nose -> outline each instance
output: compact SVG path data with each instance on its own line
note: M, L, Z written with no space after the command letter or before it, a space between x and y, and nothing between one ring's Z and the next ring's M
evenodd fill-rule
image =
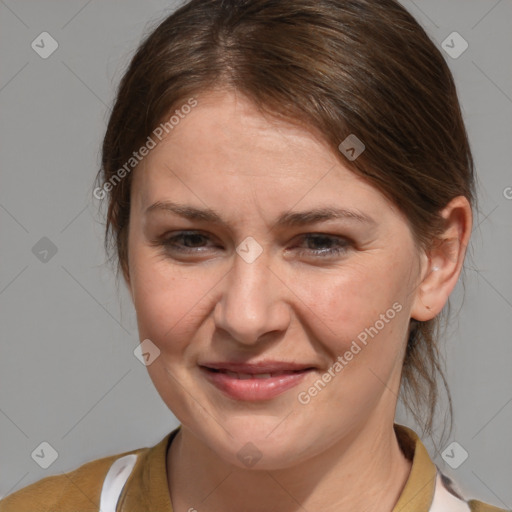
M269 260L263 252L256 260L249 263L237 254L234 259L233 267L226 277L220 299L215 308L214 315L215 323L217 327L229 333L232 339L241 344L252 345L262 341L263 337L272 332L285 332L290 322L290 315L289 306L286 299L290 292L280 276L269 265Z

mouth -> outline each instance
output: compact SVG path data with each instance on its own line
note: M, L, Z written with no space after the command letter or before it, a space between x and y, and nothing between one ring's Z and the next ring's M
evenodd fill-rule
M232 378L235 378L240 380L257 379L267 379L284 375L291 375L312 369L313 368L307 368L303 370L286 370L274 372L256 373L245 373L229 371L229 370L216 369L205 367L208 370L214 373L223 373Z
M258 365L238 365L226 363L210 365L200 365L200 369L208 381L224 394L235 400L252 401L258 401L269 400L296 386L310 373L316 368L301 365L286 365L288 368L279 368L277 363ZM296 369L290 369L290 366L296 366ZM235 365L239 371L234 371ZM229 366L229 369L222 366Z

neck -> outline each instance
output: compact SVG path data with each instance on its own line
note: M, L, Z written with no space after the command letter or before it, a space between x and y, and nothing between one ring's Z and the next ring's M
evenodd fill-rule
M344 512L355 510L391 512L399 497L410 473L411 463L401 452L391 421L384 425L379 417L380 422L369 420L347 438L341 439L328 450L298 465L284 469L266 470L242 469L227 463L183 427L172 442L167 456L168 482L174 512L187 512L195 509L202 512L279 510L283 512L292 512L299 509Z

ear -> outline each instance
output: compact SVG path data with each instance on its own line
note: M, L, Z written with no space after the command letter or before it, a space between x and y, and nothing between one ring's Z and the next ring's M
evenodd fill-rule
M445 221L444 230L436 239L432 245L422 256L422 267L421 272L422 280L416 290L416 294L411 312L411 318L421 321L431 320L441 312L456 284L463 266L464 259L472 228L472 216L471 207L466 197L462 196L457 196L442 210L441 215Z

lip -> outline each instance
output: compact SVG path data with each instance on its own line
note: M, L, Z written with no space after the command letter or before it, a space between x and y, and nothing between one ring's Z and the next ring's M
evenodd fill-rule
M208 362L200 363L200 366L218 370L226 370L238 373L256 374L259 373L273 373L291 371L299 371L307 369L312 369L314 365L308 364L303 364L291 362L267 360L249 363L240 363L227 361L225 362Z
M200 369L207 380L229 397L237 400L250 401L258 401L269 400L298 385L314 368L310 365L273 361L265 361L254 363L240 363L228 362L212 363L208 362L200 365Z

